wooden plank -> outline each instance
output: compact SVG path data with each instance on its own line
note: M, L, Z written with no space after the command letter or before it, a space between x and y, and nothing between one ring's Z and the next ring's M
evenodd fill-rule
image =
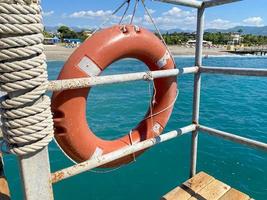
M188 192L179 186L180 187L177 187L162 197L161 200L186 200L190 198L192 196L191 193Z
M233 188L231 188L228 192L223 195L219 200L249 200L250 198L249 196Z
M227 185L220 181L215 179L209 184L201 190L196 194L189 199L190 200L217 200L223 196L226 192L230 190L230 186Z
M203 188L215 179L211 176L203 172L200 172L195 176L182 184L181 186L177 187L162 197L161 200L186 200L188 199Z
M0 177L0 199L3 200L10 200L10 194L7 182L5 178L4 177Z
M3 200L10 200L10 194L8 184L6 179L4 175L4 169L2 157L2 153L0 151L0 199Z
M232 188L226 184L220 181L215 179L211 176L203 172L200 172L195 176L174 189L162 197L161 200L238 200L253 200L247 195L237 190Z
M214 178L213 177L209 175L204 172L199 172L197 175L185 182L182 184L185 186L196 192L200 191L203 188L214 180Z

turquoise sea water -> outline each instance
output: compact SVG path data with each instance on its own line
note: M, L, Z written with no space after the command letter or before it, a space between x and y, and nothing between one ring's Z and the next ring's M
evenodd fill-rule
M186 135L152 148L140 157L132 164L108 173L101 173L87 172L54 185L55 199L60 200L86 199L95 200L133 200L137 199L146 200L158 199L164 194L187 179L189 173L190 135ZM212 75L203 75L202 84L200 119L201 124L262 141L267 142L267 78ZM240 145L210 136L201 133L199 141L198 162L198 171L205 171L221 180L259 200L267 200L267 153L250 149ZM99 137L107 139L113 139L128 133L144 115L149 103L148 82L139 82L93 87L89 96L87 111L89 124ZM186 125L191 124L192 106L193 75L185 75L179 78L179 87L180 93L171 118L165 130L166 132ZM221 66L267 68L267 57L212 57L204 60L204 65ZM10 184L13 200L22 200L22 195L16 158L8 155L5 159L5 169ZM124 60L113 64L104 74L113 74L142 71L147 68L141 63L134 60ZM59 150L53 142L49 147L52 172L72 164ZM48 67L50 80L56 78L64 62L49 62ZM178 67L193 66L194 58L176 58Z

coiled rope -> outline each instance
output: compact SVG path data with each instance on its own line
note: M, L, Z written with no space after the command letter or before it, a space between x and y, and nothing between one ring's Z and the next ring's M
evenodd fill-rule
M44 95L48 85L46 59L42 42L43 40L43 28L41 12L40 1L36 0L0 0L0 90L8 93L1 100L0 104L2 119L2 129L4 140L10 152L17 155L23 155L36 152L46 147L53 138L53 122L50 107L50 98Z

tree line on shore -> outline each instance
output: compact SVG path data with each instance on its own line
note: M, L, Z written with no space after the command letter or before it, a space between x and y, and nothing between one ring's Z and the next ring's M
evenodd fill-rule
M186 44L189 40L193 40L196 38L196 34L192 33L178 33L176 32L172 33L168 33L168 32L163 34L163 37L165 41L168 45L181 45ZM225 33L219 32L215 33L205 32L204 35L204 40L209 41L210 41L215 45L227 45L232 39L232 33ZM72 38L79 39L83 41L89 36L83 31L77 32L66 26L60 26L57 31L57 35L62 39L68 39ZM249 46L260 45L267 45L267 36L256 35L248 34L243 34L242 37L242 43ZM45 37L51 37L54 35L45 31L44 32ZM239 34L243 33L240 29Z
M192 33L166 33L162 35L164 39L168 45L182 45L186 43L187 41L195 39L196 35ZM215 45L227 45L231 40L232 42L232 33L220 33L222 32L215 33L205 32L204 35L204 40L209 41L210 41ZM244 44L248 46L261 45L267 45L267 36L256 35L248 34L244 34L246 35L242 35L242 44Z
M57 29L57 33L55 34L56 33L52 33L45 31L44 32L44 36L48 38L51 38L55 36L58 36L61 40L63 43L63 39L81 39L79 40L83 41L89 36L85 34L84 31L81 31L77 32L66 26L61 26Z

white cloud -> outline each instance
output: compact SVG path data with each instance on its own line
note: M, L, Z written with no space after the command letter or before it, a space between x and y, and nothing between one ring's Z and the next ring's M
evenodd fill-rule
M248 18L243 20L243 22L245 25L254 26L263 26L263 19L260 17L250 17Z
M163 15L154 18L155 22L159 25L160 29L173 29L177 28L182 29L195 29L196 21L196 13L194 10L190 11L186 11L181 9L177 7L174 7L169 10L163 13L161 14ZM146 21L147 22L146 25L150 22L149 18L145 14L144 18Z
M235 26L240 25L239 23L235 23L228 20L224 20L219 18L214 20L213 20L206 23L206 28L219 29L226 29L231 28Z
M245 19L240 22L234 22L227 20L221 19L217 19L210 21L209 20L206 24L206 28L223 29L228 29L237 26L247 26L245 25L254 26L263 26L263 19L260 17L250 17Z
M148 9L149 13L152 14L156 12L156 10L150 9Z
M70 15L71 18L88 18L92 19L99 18L104 18L109 17L112 13L113 12L110 10L105 11L103 10L94 11L90 10L88 11L81 11L75 12L71 14Z
M178 28L189 29L193 29L196 22L196 12L192 10L193 11L185 11L177 7L174 7L169 10L156 17L154 17L155 22L159 25L161 29L169 29ZM94 20L95 23L100 23L104 21L108 18L110 19L109 25L118 23L118 22L121 18L121 16L116 15L111 17L112 11L110 10L99 10L95 11L89 10L87 11L78 11L70 14L68 17L73 18L84 18ZM142 16L135 16L134 21L134 23L141 26L145 26L149 28L152 28L153 24L152 26L150 19L146 14ZM128 15L124 17L124 23L128 23L133 15ZM149 9L149 12L152 14L156 12L155 10Z
M190 16L191 14L191 12L189 11L184 11L181 9L177 7L173 7L172 9L168 10L168 11L163 13L163 16L176 17Z
M160 14L154 16L153 18L156 23L160 29L168 30L169 29L175 29L177 28L185 30L196 30L197 15L196 10L185 10L178 7L172 7L172 8ZM70 14L66 14L62 15L62 18L68 18L79 19L83 18L85 19L89 19L88 24L91 24L91 26L95 26L101 24L109 18L109 22L105 25L107 26L111 25L116 24L120 21L121 17L120 15L111 16L113 11L109 10L87 10L74 12ZM235 22L219 18L211 21L207 21L205 24L205 28L227 29L235 26L242 25L250 25L259 26L263 25L263 19L260 17L250 17L240 22ZM148 15L144 14L144 15L135 16L134 21L135 24L149 28L153 28L153 25L152 25ZM124 17L123 23L129 23L132 17L131 14ZM157 12L155 10L149 9L150 14ZM54 14L51 11L47 13Z
M61 23L61 22L56 25L58 26L68 26L64 23Z
M49 16L53 15L54 13L54 11L52 10L50 11L44 12L43 10L42 15L46 17Z

